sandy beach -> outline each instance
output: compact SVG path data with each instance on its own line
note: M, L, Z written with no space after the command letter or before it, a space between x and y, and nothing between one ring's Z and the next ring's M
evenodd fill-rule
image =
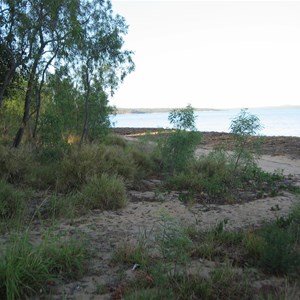
M142 236L151 238L164 214L177 221L179 225L205 229L217 224L218 222L226 221L226 229L255 228L263 222L269 221L288 214L291 207L294 203L299 202L295 195L285 192L275 197L268 197L242 204L212 205L205 205L197 204L187 206L178 199L179 194L175 191L168 193L157 193L157 188L160 184L159 180L150 180L144 183L148 188L142 191L128 191L129 203L125 208L117 211L105 211L95 210L86 215L75 220L62 222L58 229L72 235L79 231L86 235L93 250L94 255L89 264L89 274L80 280L55 288L52 299L59 299L62 294L68 295L73 299L110 299L112 294L96 295L96 287L101 284L117 282L118 275L121 270L111 264L111 255L119 244L126 243L134 243ZM293 178L295 184L300 185L300 159L299 146L300 138L269 137L262 148L264 153L258 162L259 166L265 170L271 172L282 169L284 174ZM202 155L212 150L216 145L230 139L227 134L217 133L204 133L204 143L197 148L196 155ZM38 226L35 234L39 236ZM125 130L123 133L128 134Z

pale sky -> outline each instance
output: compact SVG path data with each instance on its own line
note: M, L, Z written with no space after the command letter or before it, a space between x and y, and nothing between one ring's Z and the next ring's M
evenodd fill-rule
M300 105L300 1L190 1L146 1L112 0L113 10L124 17L129 27L129 33L125 37L125 48L135 51L133 58L137 69L126 78L110 102L118 107L127 108L144 108L183 107L189 104L196 108L233 108L289 105Z

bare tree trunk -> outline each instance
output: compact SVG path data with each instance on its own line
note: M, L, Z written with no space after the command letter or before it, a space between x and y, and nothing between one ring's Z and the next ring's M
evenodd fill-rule
M40 81L39 87L36 92L36 114L35 123L32 136L34 140L36 137L37 127L38 125L40 113L41 101L41 94L42 90L45 80L45 74L49 66L52 62L53 60L56 56L58 52L58 48L57 48L54 55L51 58L47 63L43 71L42 76L41 83Z
M85 85L86 83L85 90L86 90L85 97L85 106L84 119L84 123L81 137L79 145L79 147L81 146L83 142L87 135L88 131L88 127L89 111L89 106L90 88L90 83L89 72L87 68L85 71L85 81L86 79Z
M30 108L32 93L33 86L35 78L37 68L39 60L42 54L44 47L44 46L39 49L39 52L35 59L34 63L32 67L27 85L25 100L24 107L24 111L22 120L22 124L18 130L12 145L14 148L18 148L22 140L24 133L26 127L30 116Z
M22 122L22 124L18 130L13 143L13 147L18 148L22 140L23 135L29 119L29 115L30 107L32 92L33 82L34 76L30 76L29 83L28 81L26 95L25 97L24 110Z
M14 62L12 66L10 68L8 72L5 77L4 81L1 86L0 93L0 108L2 107L3 99L4 99L4 95L15 73L17 66L15 62Z

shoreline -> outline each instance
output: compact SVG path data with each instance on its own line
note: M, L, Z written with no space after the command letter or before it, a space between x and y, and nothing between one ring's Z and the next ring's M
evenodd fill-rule
M262 136L262 143L261 150L262 154L267 154L273 156L287 156L293 159L300 159L300 137L290 136ZM201 144L205 147L210 148L214 148L219 146L223 146L229 150L234 147L234 142L232 136L232 134L224 132L208 131L200 131L203 136L202 142ZM158 132L167 129L161 128L144 128L116 127L111 129L116 134L135 137L144 134L149 134L152 132Z

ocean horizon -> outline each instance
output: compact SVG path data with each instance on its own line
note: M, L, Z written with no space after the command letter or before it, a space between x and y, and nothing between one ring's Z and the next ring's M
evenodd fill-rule
M261 135L270 136L291 136L300 137L300 106L298 107L286 107L252 108L248 109L249 113L254 114L259 118L263 128L260 133ZM149 128L172 128L172 127L168 120L169 112L144 112L140 109L130 109L131 113L119 114L109 117L114 127L127 127L136 128L140 127ZM232 119L238 115L241 109L218 109L213 110L207 110L195 111L196 121L196 127L198 131L202 131L229 132L229 129ZM153 109L153 111L159 111L159 109Z

